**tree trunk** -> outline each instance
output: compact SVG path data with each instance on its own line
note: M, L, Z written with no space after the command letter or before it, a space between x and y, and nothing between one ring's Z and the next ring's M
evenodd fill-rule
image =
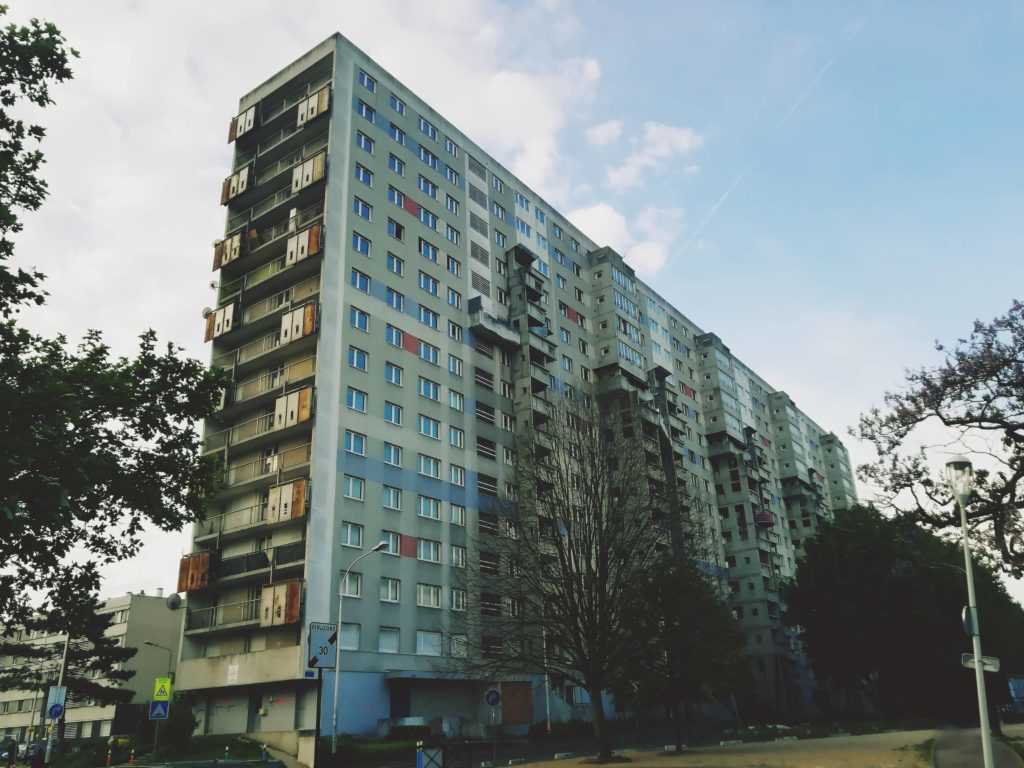
M681 703L677 698L672 705L672 716L674 721L675 743L675 748L676 752L681 752L683 747L683 721L682 723L683 713Z
M594 733L598 749L597 759L602 760L609 760L612 754L603 705L601 689L588 690L591 701L592 714Z

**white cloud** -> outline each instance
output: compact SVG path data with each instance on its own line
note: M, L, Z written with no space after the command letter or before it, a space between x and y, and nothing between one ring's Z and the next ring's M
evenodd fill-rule
M241 96L338 29L552 203L561 203L572 188L560 145L570 116L586 107L601 82L601 65L592 55L576 54L581 28L569 2L542 0L512 9L497 0L454 0L438 4L410 4L397 0L342 5L328 0L307 3L300 14L269 0L199 4L183 16L175 5L112 0L104 16L81 4L35 0L30 14L55 22L82 56L72 64L75 79L51 90L56 105L40 113L48 134L43 144L51 196L40 211L27 217L16 248L18 266L35 266L48 274L49 304L28 316L35 329L50 335L63 331L73 340L90 327L102 329L115 354L129 353L145 327L185 347L187 354L207 360L209 349L202 344L200 309L212 303L211 241L224 231L224 212L217 204L220 183L229 170L231 146L226 143L227 124ZM109 569L105 593L174 586L177 558L188 544L187 535L152 532L138 561ZM11 21L25 22L29 15L27 8L12 10Z
M676 156L689 155L703 145L703 137L689 127L674 126L656 122L646 122L643 127L643 134L635 143L635 149L620 166L607 168L607 181L609 186L617 188L627 188L639 185L645 171L659 167Z
M588 143L598 146L603 146L611 143L615 141L621 136L623 128L623 122L620 120L610 120L587 128L585 134Z
M682 233L684 225L684 213L682 209L649 207L641 210L631 225L621 213L607 203L599 203L591 206L574 210L568 213L569 219L599 245L606 245L617 251L642 276L649 277L661 270L668 261L672 247Z

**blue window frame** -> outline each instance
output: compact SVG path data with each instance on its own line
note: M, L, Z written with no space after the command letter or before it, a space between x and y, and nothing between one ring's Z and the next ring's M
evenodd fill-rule
M372 188L373 182L373 174L370 170L358 163L355 163L355 179Z
M360 131L356 131L356 144L362 149L372 155L374 152L375 141L368 136Z
M357 232L353 231L352 236L352 246L353 250L369 257L371 248L371 242L369 239Z

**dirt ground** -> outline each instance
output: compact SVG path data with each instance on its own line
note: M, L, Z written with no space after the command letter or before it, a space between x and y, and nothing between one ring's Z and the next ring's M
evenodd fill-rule
M858 736L841 736L793 741L751 743L724 747L708 747L690 750L681 755L631 752L622 753L633 761L622 766L632 768L930 768L917 752L911 748L937 736L938 731L920 730ZM534 764L550 768L585 767L581 760L572 759Z

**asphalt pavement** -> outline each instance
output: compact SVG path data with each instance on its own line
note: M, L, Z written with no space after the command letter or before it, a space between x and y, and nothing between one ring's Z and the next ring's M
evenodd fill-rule
M948 729L941 731L935 745L935 768L983 768L982 746L979 729ZM993 760L995 768L1022 768L1024 761L1009 747L997 738L993 736Z

